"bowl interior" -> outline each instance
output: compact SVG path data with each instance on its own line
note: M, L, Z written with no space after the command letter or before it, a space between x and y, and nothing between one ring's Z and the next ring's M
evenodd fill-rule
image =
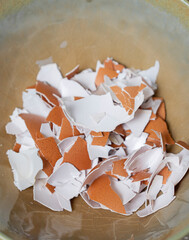
M135 215L127 217L103 210L93 210L80 198L72 200L73 212L53 212L33 201L31 188L19 193L14 186L12 172L5 152L12 147L15 141L13 136L6 135L4 128L11 114L15 107L22 107L21 93L28 86L34 84L39 67L35 62L51 57L60 67L63 74L69 71L79 63L81 69L90 67L94 69L98 58L102 61L107 57L111 57L129 67L144 69L154 64L155 60L160 60L160 72L158 78L158 88L157 95L162 96L165 100L167 112L167 119L171 133L176 140L182 140L188 142L189 130L188 120L189 114L189 80L189 47L189 30L182 25L176 17L154 6L143 0L127 0L123 1L103 0L54 1L47 0L33 1L18 11L12 13L0 19L0 67L1 85L0 91L1 101L0 110L1 114L0 131L0 174L1 178L0 185L0 230L15 239L29 238L34 239L128 239L133 235L135 240L156 238L164 239L184 231L189 223L189 189L187 185L189 178L188 173L179 185L176 193L177 199L166 208L144 219L140 219Z

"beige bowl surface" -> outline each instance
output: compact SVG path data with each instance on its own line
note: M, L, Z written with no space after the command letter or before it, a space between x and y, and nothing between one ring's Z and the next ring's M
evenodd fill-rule
M148 217L141 219L135 215L127 217L103 210L92 210L81 198L73 199L73 212L53 212L33 201L31 188L20 193L14 185L12 172L5 152L12 147L15 140L13 136L5 135L5 125L9 120L9 116L16 107L22 107L22 101L21 94L24 89L35 82L39 68L35 61L51 57L60 67L64 75L79 63L82 69L90 67L94 69L98 58L102 61L107 57L112 57L129 67L145 69L153 65L156 59L160 61L160 72L158 78L158 87L157 95L165 98L167 113L167 120L174 139L189 142L189 126L188 122L189 112L189 7L179 0L175 1L114 0L59 0L21 1L1 0L0 36L0 97L1 101L0 108L1 117L0 130L0 230L14 239L115 239L128 239L133 235L135 240L142 239L178 239L189 232L189 189L188 185L189 177L188 173L179 185L176 192L177 198L166 208ZM59 47L64 40L67 46L63 48Z

